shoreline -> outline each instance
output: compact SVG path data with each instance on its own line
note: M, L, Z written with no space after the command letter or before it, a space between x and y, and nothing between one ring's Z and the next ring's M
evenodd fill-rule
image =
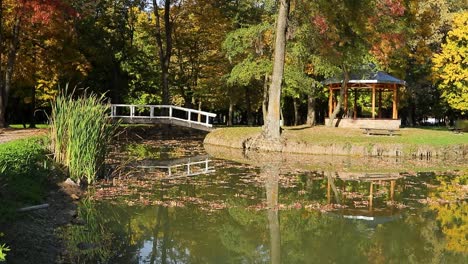
M298 154L370 157L408 157L445 158L468 159L468 134L456 135L447 131L431 131L426 137L426 143L417 133L416 129L401 129L401 135L397 136L371 136L363 135L359 129L343 129L340 135L341 128L316 127L312 128L287 128L283 131L281 139L278 144L270 144L262 142L254 143L260 134L260 128L244 127L236 128L219 128L211 132L205 137L204 144L209 145L220 146L229 148L254 150L262 152L276 152ZM447 137L444 141L437 143L431 141L432 134L436 137ZM414 138L415 143L409 142ZM323 135L317 136L318 132ZM328 133L329 139L326 138Z

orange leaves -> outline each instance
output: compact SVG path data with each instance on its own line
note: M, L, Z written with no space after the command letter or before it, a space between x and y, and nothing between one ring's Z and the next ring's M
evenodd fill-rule
M394 16L403 16L404 12L405 12L405 8L401 0L382 0L378 2L377 6L380 10L380 15L384 15L381 13L386 13L391 15Z
M400 33L395 33L389 32L391 33L383 33L376 36L380 39L376 39L371 48L371 52L382 64L387 65L390 63L390 55L395 51L402 48L405 43L404 35Z
M324 34L329 28L328 24L325 17L319 14L316 14L312 19L312 21L316 28L319 29L320 34Z
M35 24L49 24L53 20L62 18L64 14L65 15L74 16L78 14L67 4L60 0L19 0L17 4L18 11L26 21Z

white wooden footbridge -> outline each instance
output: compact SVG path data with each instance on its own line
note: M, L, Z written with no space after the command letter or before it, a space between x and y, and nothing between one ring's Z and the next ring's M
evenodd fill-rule
M192 128L207 131L213 130L213 126L210 122L217 115L213 113L175 106L169 105L139 105L117 104L111 104L111 118L120 119L122 123L137 124L168 124Z

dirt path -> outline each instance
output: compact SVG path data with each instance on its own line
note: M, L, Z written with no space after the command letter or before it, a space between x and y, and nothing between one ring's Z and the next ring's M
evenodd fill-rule
M50 204L47 208L21 213L20 212L15 221L6 224L0 227L6 236L1 239L12 249L7 254L7 263L20 264L24 264L35 263L39 264L60 263L70 263L66 260L67 256L63 239L61 235L60 228L67 225L78 224L76 199L82 195L82 190L77 187L62 183L57 186L53 186L49 191L47 199L45 203Z
M47 129L41 128L43 129L18 129L8 128L6 129L0 129L0 144L14 140L20 139L33 136L37 136L44 135L47 133Z

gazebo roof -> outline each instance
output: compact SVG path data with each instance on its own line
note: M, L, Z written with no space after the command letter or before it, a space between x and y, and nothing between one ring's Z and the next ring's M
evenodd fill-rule
M376 83L389 84L393 84L406 85L406 82L390 75L382 71L375 72L368 72L361 74L351 73L349 83L356 84L369 84ZM324 82L325 85L342 83L344 78L334 77L326 80Z

